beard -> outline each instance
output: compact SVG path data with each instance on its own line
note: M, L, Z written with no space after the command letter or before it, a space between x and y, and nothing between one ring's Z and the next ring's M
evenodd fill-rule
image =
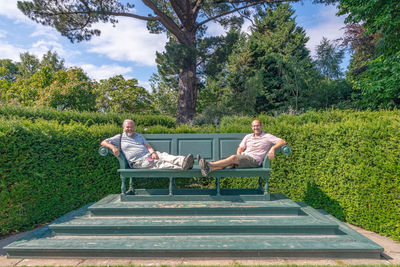
M126 132L126 135L129 137L133 137L134 133L135 132Z

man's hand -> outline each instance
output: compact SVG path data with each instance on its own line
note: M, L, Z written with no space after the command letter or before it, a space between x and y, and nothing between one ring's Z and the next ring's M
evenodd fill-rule
M119 149L115 146L111 144L111 143L106 140L103 140L101 143L102 146L106 147L111 150L116 157L117 157L121 154L120 153Z
M239 155L241 155L245 149L244 147L238 147L237 152L236 154Z
M268 153L268 157L271 161L274 158L275 154L275 149L277 149L281 147L286 144L286 141L282 139L278 143L271 147L270 151Z
M159 159L159 158L156 152L155 152L151 154L151 158L155 159Z
M120 155L120 152L118 148L114 146L112 149L113 154L117 157Z
M268 153L268 159L271 160L274 158L275 154L275 149L273 148L272 147Z

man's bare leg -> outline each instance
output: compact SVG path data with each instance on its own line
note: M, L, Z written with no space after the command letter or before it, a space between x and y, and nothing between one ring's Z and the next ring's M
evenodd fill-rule
M238 165L239 163L237 155L231 155L230 157L220 160L213 162L207 162L203 157L202 159L200 155L196 155L201 169L201 172L204 177L208 176L208 173L215 170L223 169L229 166Z
M222 169L223 169L229 166L238 165L239 163L237 155L231 155L230 157L220 160L212 162L208 162L209 165L211 169L211 171Z

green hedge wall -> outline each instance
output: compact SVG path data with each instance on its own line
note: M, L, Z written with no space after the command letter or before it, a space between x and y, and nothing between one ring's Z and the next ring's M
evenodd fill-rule
M263 122L264 130L287 140L293 151L290 156L278 156L272 163L273 172L270 181L271 192L280 192L297 201L304 201L316 208L321 208L341 219L369 230L389 236L400 242L400 111L361 112L332 110L324 112L308 112L299 116L284 115L277 118L266 116L257 117ZM36 225L47 222L89 202L96 201L106 195L119 192L120 181L116 172L118 164L115 158L99 156L97 152L100 141L121 131L120 123L98 123L89 125L85 121L76 122L72 120L45 120L40 117L8 115L3 113L0 119L0 235L32 228ZM137 123L137 131L147 133L251 132L250 124L253 118L245 117L229 117L222 120L219 130L211 126L197 127L183 126L172 128L165 125L148 126L149 122ZM229 187L257 187L257 179L223 179L222 186Z
M326 112L308 112L299 116L281 116L276 119L268 116L257 117L262 121L264 130L286 139L294 152L288 157L283 156L277 157L272 163L273 172L270 181L270 191L283 193L295 201L304 201L315 208L321 208L340 219L378 233L391 237L396 240L400 241L400 111L355 112L334 110ZM239 118L223 118L220 128L226 131L246 131L246 127L251 123L252 118L243 117ZM247 179L240 184L240 180L234 181L225 181L227 185L234 182L236 187L245 186L250 183ZM256 184L253 178L252 183Z
M1 234L27 229L58 217L70 210L80 207L89 202L97 200L105 195L116 192L119 182L116 178L117 163L100 156L97 152L102 136L115 132L117 127L112 125L94 126L88 127L80 123L73 123L62 125L55 121L38 120L34 122L27 120L10 120L0 117L0 164L1 168L0 177L0 224Z
M55 120L61 123L69 123L70 121L81 122L86 125L89 126L96 124L113 124L122 125L123 120L127 118L134 120L137 125L147 126L160 125L169 128L176 128L176 119L169 116L157 115L135 115L124 113L106 113L71 111L64 111L43 107L26 107L18 105L2 104L0 102L0 115L11 119L15 117L20 118L24 118L32 120L40 119L49 120Z

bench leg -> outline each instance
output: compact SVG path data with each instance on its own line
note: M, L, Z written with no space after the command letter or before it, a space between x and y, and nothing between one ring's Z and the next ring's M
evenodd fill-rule
M265 182L264 191L264 195L267 195L269 193L268 178L270 177L265 177Z
M126 194L131 195L135 194L134 193L133 184L133 178L131 178L133 177L129 178L129 187L127 192L126 193Z
M220 196L220 178L218 178L220 177L216 178L216 186L217 196Z
M169 177L170 182L169 183L169 194L170 196L173 195L173 182L174 182L172 177Z
M126 178L121 176L121 193L122 195L126 195L126 189L125 180Z
M259 177L259 181L258 179L259 185L258 190L262 191L263 190L262 183L262 177Z

